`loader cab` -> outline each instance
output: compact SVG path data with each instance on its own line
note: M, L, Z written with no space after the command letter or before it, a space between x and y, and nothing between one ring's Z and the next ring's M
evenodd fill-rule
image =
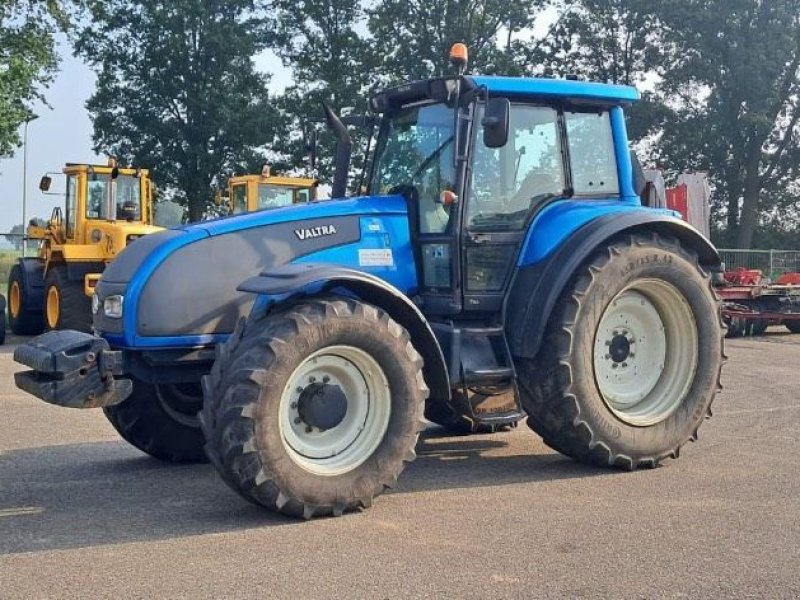
M232 214L239 214L274 208L278 208L300 203L307 203L317 199L318 180L310 178L277 176L271 174L269 166L265 166L261 174L237 176L231 177L229 181L229 209Z
M67 164L63 171L66 181L64 210L56 209L51 219L51 225L57 232L57 237L63 236L64 240L77 244L87 244L98 243L99 224L113 222L136 225L151 225L153 216L152 204L153 186L146 169L118 168L111 159L107 165ZM42 177L42 191L49 189L49 176Z
M381 93L372 99L372 107L382 118L369 185L371 195L401 193L407 200L418 271L419 301L427 315L496 314L501 308L523 245L548 241L527 239L532 222L547 208L559 202L638 202L630 176L630 160L621 107L638 97L632 88L556 80L463 76L410 83Z

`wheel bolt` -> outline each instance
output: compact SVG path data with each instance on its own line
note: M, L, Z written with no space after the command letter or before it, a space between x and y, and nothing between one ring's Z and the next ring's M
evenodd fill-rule
M627 362L623 362L622 365L623 369L624 368L628 366Z
M610 366L612 366L612 369L617 369L618 366L617 363L614 363Z
M303 420L299 417L297 417L294 419L294 423L296 424L300 424L302 421Z
M629 356L630 358L634 358L635 356L635 354L634 353L630 353Z
M314 376L310 376L309 378L309 382L312 383L313 383L317 380L316 379Z
M297 409L298 405L298 403L296 402L292 402L290 406L293 409Z
M296 389L296 393L300 394L301 393L303 392L303 387L299 386Z
M327 376L323 376L322 381L324 383L328 383L330 381L330 377L326 375Z
M607 360L609 360L611 358L610 354L607 354L603 357Z
M311 426L306 426L305 430L307 434L308 433L310 433L314 430L313 429Z
M611 345L611 341L610 340L606 340L605 343L606 346L610 346Z

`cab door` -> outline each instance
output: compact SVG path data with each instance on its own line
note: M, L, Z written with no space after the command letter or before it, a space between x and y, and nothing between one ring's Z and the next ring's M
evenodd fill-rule
M545 204L564 195L567 187L564 169L563 146L558 109L554 107L513 102L510 107L508 141L501 148L489 148L484 144L481 129L477 127L473 143L472 168L468 183L467 201L463 219L463 312L495 312L501 310L506 289L511 279L519 250L533 215ZM481 122L484 105L478 104L475 123Z

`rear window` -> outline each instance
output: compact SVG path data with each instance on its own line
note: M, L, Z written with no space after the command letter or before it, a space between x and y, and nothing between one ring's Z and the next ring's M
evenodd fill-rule
M620 194L610 117L607 111L602 112L566 112L565 117L571 164L573 189L575 194L607 196Z

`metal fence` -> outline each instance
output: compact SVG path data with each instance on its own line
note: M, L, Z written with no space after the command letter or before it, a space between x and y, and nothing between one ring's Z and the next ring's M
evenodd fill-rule
M800 250L764 250L742 249L720 249L719 251L727 271L740 268L761 270L763 275L774 279L781 274L789 272L800 272Z

